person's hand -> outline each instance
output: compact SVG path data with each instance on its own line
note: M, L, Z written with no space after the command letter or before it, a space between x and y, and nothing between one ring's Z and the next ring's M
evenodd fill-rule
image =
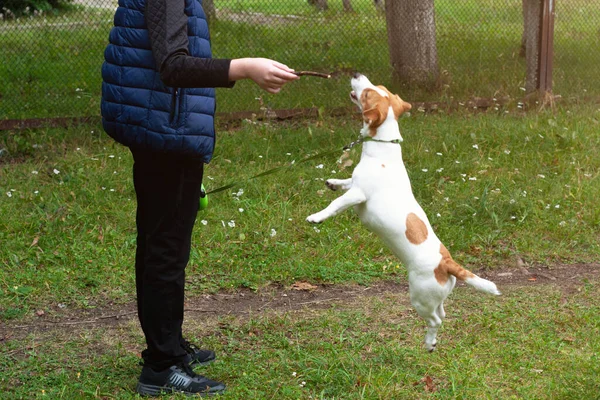
M291 81L299 79L299 77L293 73L294 70L283 64L273 60L264 58L246 58L242 59L235 59L231 61L229 76L230 80L234 81L242 79L251 79L260 87L270 93L278 93L283 85Z

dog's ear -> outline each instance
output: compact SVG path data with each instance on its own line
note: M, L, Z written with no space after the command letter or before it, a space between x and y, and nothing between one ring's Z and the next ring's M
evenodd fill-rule
M401 115L405 112L410 110L412 107L410 103L404 101L397 95L393 95L391 102L395 118L398 119L400 115Z
M379 107L376 105L370 108L363 111L363 117L364 121L370 125L374 125L378 126L382 123L380 121L383 119Z
M388 101L387 101L376 91L368 88L363 90L360 101L362 105L364 122L370 126L372 133L372 137L375 133L375 129L381 125L387 116Z

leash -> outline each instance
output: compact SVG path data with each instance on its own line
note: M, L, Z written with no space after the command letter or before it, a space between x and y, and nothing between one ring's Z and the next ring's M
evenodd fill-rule
M303 159L298 162L294 162L267 170L243 180L232 182L224 186L205 192L200 196L204 199L208 194L212 194L220 192L236 186L243 182L247 182L254 179L275 173L285 168L290 168L295 165L299 164L321 157L341 152L340 149L332 149L327 151L313 155ZM347 152L357 145L366 142L370 141L395 144L400 144L402 140L398 139L388 141L376 139L369 137L359 137L358 139L345 146L341 149L343 152Z

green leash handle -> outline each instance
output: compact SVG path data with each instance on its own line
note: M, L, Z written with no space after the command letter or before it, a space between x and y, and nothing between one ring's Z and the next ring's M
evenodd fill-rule
M202 211L206 209L208 205L208 197L203 184L201 186L201 190L199 204L199 211Z

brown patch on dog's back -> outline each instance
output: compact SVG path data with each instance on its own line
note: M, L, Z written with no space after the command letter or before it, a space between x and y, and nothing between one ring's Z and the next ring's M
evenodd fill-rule
M434 273L435 278L441 286L445 285L448 280L448 276L451 275L455 276L459 280L463 281L469 278L476 276L473 273L465 269L453 260L449 252L441 242L440 247L440 254L442 255L442 259L439 264L437 268L435 268Z
M417 245L421 244L426 240L428 236L428 232L427 228L425 224L417 215L413 213L408 213L406 220L406 232L405 234L410 243Z

